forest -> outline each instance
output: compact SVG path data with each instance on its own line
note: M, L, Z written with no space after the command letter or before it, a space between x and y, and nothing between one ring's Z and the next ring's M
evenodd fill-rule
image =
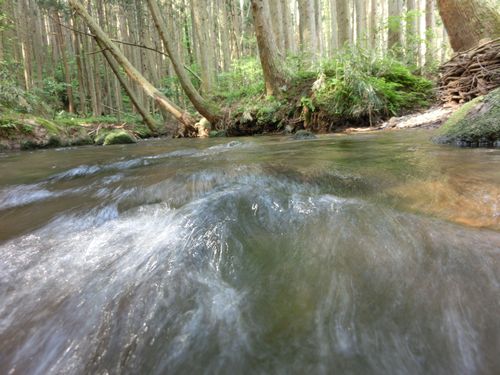
M2 145L25 148L39 145L102 143L110 131L119 131L124 141L161 134L179 137L239 135L292 132L303 129L319 132L339 131L354 126L375 126L391 117L419 111L441 102L439 67L456 52L464 51L498 36L499 18L496 0L446 1L410 1L288 0L258 1L236 0L101 1L1 0L0 5L0 98ZM445 102L464 102L486 93L499 84L498 56L486 74L487 89L468 96L462 91L447 97Z

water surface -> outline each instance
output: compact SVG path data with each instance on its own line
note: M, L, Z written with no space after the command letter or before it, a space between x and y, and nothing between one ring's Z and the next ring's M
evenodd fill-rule
M159 140L124 146L94 147L0 154L0 372L16 374L113 373L233 373L446 374L492 374L500 372L499 278L500 274L500 150L451 148L430 144L428 132L410 131L343 136L324 136L312 141L293 141L284 137L257 137L232 140Z

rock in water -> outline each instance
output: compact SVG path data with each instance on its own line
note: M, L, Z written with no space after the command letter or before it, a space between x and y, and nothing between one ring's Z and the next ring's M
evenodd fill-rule
M114 131L110 133L105 137L103 145L123 144L127 144L136 143L137 141L135 137L131 134L128 132L124 130L119 130L121 131Z
M496 144L500 139L500 87L485 96L477 98L465 104L450 117L440 129L438 136L433 139L434 142L444 144L453 144L462 147L490 147Z
M304 140L314 139L318 138L312 133L306 130L299 130L293 135L293 139L296 140Z

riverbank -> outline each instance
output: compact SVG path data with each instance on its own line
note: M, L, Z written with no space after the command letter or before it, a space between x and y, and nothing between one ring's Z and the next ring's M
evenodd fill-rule
M117 122L107 118L79 119L64 119L48 120L44 118L22 114L10 113L6 115L0 115L0 151L41 149L57 147L69 147L85 145L104 145L136 143L139 139L147 139L153 137L148 129L139 122ZM419 128L426 129L434 129L442 127L440 134L444 133L457 116L464 117L464 112L471 104L462 106L458 105L445 106L439 105L407 115L396 117L368 126L353 125L349 122L341 123L335 122L335 126L327 125L325 118L318 116L315 126L308 124L300 117L277 120L273 117L265 119L249 112L241 116L223 129L210 129L200 128L199 137L232 137L275 134L290 135L307 132L313 134L342 133L359 133L385 131L395 131ZM455 142L459 147L474 146L469 143ZM498 147L500 143L494 142L488 145ZM158 136L167 135L163 129ZM243 121L246 115L247 121Z
M102 117L81 119L77 118L67 118L49 119L37 116L12 112L0 113L0 151L17 150L26 150L87 145L100 145L134 143L139 139L152 137L149 131L141 122L129 121L118 122L115 118Z
M146 127L136 122L110 122L107 118L60 120L49 120L39 117L22 114L11 113L0 117L0 151L44 149L44 148L78 146L83 145L102 145L134 143L141 139L146 139L152 136ZM305 130L314 133L350 133L387 130L398 130L412 128L433 128L438 127L453 113L456 108L434 107L424 111L400 117L392 117L387 121L371 126L352 126L348 123L338 126L330 131L329 127L304 127L304 123L295 122L295 126L292 126L293 121L284 126L272 121L265 124L252 120L253 126L248 126L243 130L241 122L236 122L226 129L208 131L199 136L218 137L231 137L267 134L294 134L298 131Z

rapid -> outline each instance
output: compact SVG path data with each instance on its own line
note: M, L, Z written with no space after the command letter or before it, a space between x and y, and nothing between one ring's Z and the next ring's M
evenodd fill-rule
M500 149L459 149L431 144L427 130L354 135L330 135L307 141L295 141L285 137L191 140L152 140L124 146L92 147L0 154L0 373L11 374L306 374L500 374Z

